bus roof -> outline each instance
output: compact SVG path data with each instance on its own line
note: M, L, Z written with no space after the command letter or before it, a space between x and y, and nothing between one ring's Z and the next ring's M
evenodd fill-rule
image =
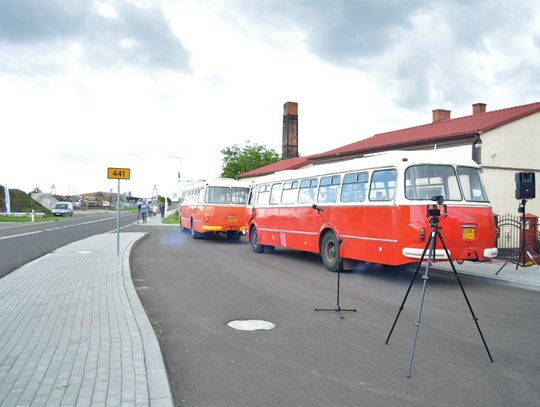
M454 152L442 149L440 150L425 150L419 151L397 150L372 154L363 157L323 164L317 164L313 166L296 170L288 170L279 172L255 179L252 183L259 184L282 181L340 173L350 171L356 171L372 169L394 167L401 171L412 165L425 164L436 164L459 165L473 167L478 167L477 163L471 159L464 158L462 153Z
M217 178L219 179L208 180L190 185L188 187L183 189L184 192L209 186L233 187L247 188L250 186L245 182L232 179L228 178Z

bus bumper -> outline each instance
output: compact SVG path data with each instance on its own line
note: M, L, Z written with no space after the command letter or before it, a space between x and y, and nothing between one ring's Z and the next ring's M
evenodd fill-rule
M208 232L218 232L223 231L223 227L221 226L211 226L203 225L202 227L203 231Z
M420 259L424 250L425 249L417 248L403 248L402 250L402 254L406 257L416 259ZM442 249L438 249L436 250L435 251L435 260L447 260L446 252ZM429 249L424 256L427 260L429 253ZM451 252L449 251L449 252L451 256Z
M491 259L497 257L498 253L498 249L496 248L486 248L488 249L484 249L483 254L484 258Z
M497 257L498 253L498 248L489 248L482 250L483 258L479 260L476 249L465 249L458 255L456 259L459 260L485 261ZM424 250L420 248L403 248L402 253L405 257L416 259L420 259ZM445 251L442 249L437 249L435 252L435 260L448 260ZM425 258L427 258L429 254L429 250L425 253ZM451 251L449 251L450 256L452 256Z

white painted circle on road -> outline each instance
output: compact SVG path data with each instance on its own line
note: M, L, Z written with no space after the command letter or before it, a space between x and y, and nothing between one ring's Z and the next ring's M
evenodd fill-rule
M262 320L251 319L249 320L236 320L230 321L227 325L232 328L238 330L248 331L263 330L270 330L275 328L275 324L271 322Z

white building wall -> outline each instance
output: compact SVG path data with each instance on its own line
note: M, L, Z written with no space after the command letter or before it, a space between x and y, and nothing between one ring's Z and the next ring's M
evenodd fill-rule
M507 124L485 133L481 136L482 142L481 160L483 169L483 177L489 197L492 203L494 211L499 214L511 213L516 214L519 203L515 198L515 172L535 172L537 191L540 180L540 112ZM526 211L540 216L540 196L527 202Z

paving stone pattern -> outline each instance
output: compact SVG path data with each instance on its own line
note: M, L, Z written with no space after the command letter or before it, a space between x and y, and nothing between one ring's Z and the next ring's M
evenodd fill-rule
M116 256L116 235L112 233L95 236L63 247L14 271L0 280L0 406L149 406L172 406L171 395L159 345L134 289L129 270L129 252L134 242L144 235L140 233L121 233L120 257Z

